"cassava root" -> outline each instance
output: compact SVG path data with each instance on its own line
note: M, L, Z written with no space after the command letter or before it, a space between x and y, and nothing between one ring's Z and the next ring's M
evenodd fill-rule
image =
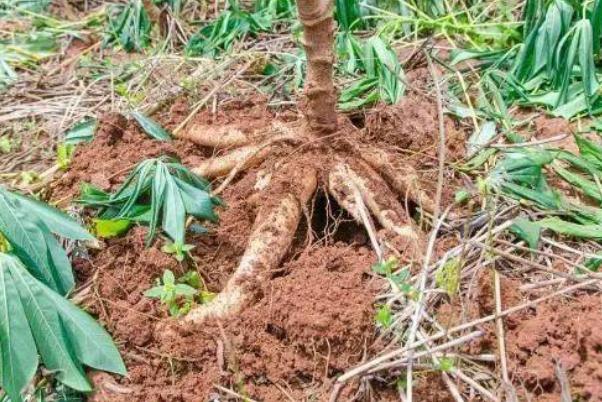
M286 193L274 205L262 207L257 217L246 249L236 270L227 283L224 289L210 303L195 308L186 316L186 320L194 322L201 321L206 318L222 318L229 314L238 312L246 301L248 295L245 291L245 280L254 279L263 274L277 268L292 242L303 211L304 206L312 196L317 186L317 179L316 172L312 169L304 168L302 171L298 194Z
M403 208L378 174L364 163L357 162L361 169L354 170L347 163L339 162L334 165L329 174L329 191L341 206L347 210L357 221L361 222L358 206L353 197L354 192L353 185L361 195L362 200L381 226L401 237L414 242L418 241L419 237L412 224L403 220L400 214ZM371 185L377 185L378 190L372 189Z
M249 144L249 137L236 127L232 125L228 125L215 128L215 127L203 125L193 125L186 130L180 131L176 134L176 138L186 139L196 144L217 149L221 149L238 147Z

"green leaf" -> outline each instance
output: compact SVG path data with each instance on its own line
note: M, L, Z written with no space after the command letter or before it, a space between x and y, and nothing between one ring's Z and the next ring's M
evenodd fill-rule
M540 236L540 226L537 224L532 222L527 219L522 217L519 217L514 220L512 225L509 230L519 238L527 243L532 250L536 250L539 242Z
M194 288L186 284L176 284L175 287L176 294L182 296L187 296L191 297L196 295L198 291Z
M378 307L375 317L376 323L380 326L384 328L389 328L393 322L393 318L391 310L389 306L385 304Z
M185 216L186 212L184 203L182 199L181 194L177 186L173 177L167 175L166 177L165 200L163 206L163 212L162 225L165 232L173 241L175 244L182 245L184 244L185 225Z
M36 278L60 293L65 294L74 286L74 280L69 262L64 252L50 232L50 230L36 215L29 212L15 199L12 200L0 192L0 231L9 242L13 251L26 265Z
M0 253L0 307L12 313L9 319L4 314L0 320L0 333L8 335L0 337L2 377L2 386L16 402L21 399L17 395L33 377L38 363L37 357L39 353L43 365L49 370L55 372L56 378L66 385L80 391L91 391L90 386L83 370L84 364L97 369L125 375L126 370L117 350L110 337L91 317L30 275L17 257ZM17 375L7 382L6 374L12 371ZM11 362L20 364L18 373L16 366L6 371Z
M141 1L137 0L133 0L126 4L117 4L110 7L107 14L108 22L103 45L114 44L120 45L125 51L130 52L135 50L140 51L149 46L150 42L151 21Z
M455 368L454 359L453 359L449 357L440 357L437 369L444 372L451 372L455 371Z
M394 270L398 268L399 263L397 258L391 255L387 260L376 263L372 266L372 271L379 274L388 276L391 275Z
M178 281L182 283L185 283L191 286L196 289L200 289L202 285L202 281L200 275L195 271L189 271L184 274L184 275L180 277Z
M25 210L31 215L35 215L49 227L52 232L60 236L76 240L94 240L94 237L87 232L83 227L65 213L61 211L35 199L24 196L14 192L10 192L4 189L0 185L0 195L16 201Z
M31 333L17 289L12 282L12 278L3 263L5 254L0 254L0 292L0 385L8 394L13 402L22 401L20 393L34 376L39 362L34 339Z
M558 175L570 184L582 190L586 195L595 199L600 202L602 202L602 195L600 187L595 183L585 178L581 175L572 172L559 166L555 166L554 169Z
M481 125L480 130L472 134L468 140L467 145L467 157L470 158L474 155L494 138L496 134L496 123L492 121L487 121Z
M164 286L156 286L149 289L144 292L144 296L151 298L158 299L162 296L164 290Z
M57 163L58 167L62 170L67 170L71 162L73 154L75 150L75 145L66 143L61 143L57 145Z
M166 252L176 253L176 258L183 258L185 250L184 246L186 213L201 219L207 219L215 222L218 218L214 210L215 206L222 205L220 198L210 196L211 187L206 180L196 175L173 159L166 157L155 159L148 159L138 164L115 193L109 194L89 185L84 188L79 203L101 209L100 219L124 219L148 224L147 245L156 237L157 229L161 226L164 232L173 242L174 246Z
M163 278L163 283L166 284L174 284L175 282L175 277L172 271L167 269L164 271Z
M200 294L200 298L202 303L208 303L215 299L215 298L217 295L217 293L212 292L204 290L201 290Z
M590 20L593 32L592 31L593 43L593 53L600 56L600 43L602 40L602 0L595 0L592 12L590 15Z
M602 239L602 225L594 224L579 224L568 222L556 217L542 219L536 223L542 227L551 230L559 234L577 238L590 239Z
M458 204L463 204L467 202L470 198L470 193L465 189L461 189L457 191L456 191L454 195L454 202Z
M594 272L599 272L600 268L602 265L602 257L591 257L593 258L588 258L584 263L584 265L589 271Z
M138 123L146 134L155 139L163 141L168 141L172 139L169 133L155 121L141 113L137 111L132 111L131 115Z
M110 238L118 236L128 231L132 224L131 220L125 219L93 219L94 226L94 230L96 235L102 238Z
M446 292L450 298L456 295L459 291L462 263L460 258L453 258L448 260L440 266L435 276L435 280L438 287Z
M69 129L64 133L64 143L69 144L75 145L84 142L88 142L92 141L97 125L97 121L95 118L87 117L76 123Z
M10 136L6 135L0 137L0 154L6 154L10 153L13 149L13 143L9 137Z

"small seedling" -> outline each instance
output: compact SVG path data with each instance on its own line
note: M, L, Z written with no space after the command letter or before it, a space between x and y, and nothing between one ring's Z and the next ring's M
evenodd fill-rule
M60 169L64 171L67 170L71 162L75 149L75 145L68 143L62 143L57 146L57 164Z
M452 258L444 263L438 270L435 277L435 280L438 287L446 292L450 298L454 296L458 293L459 289L460 280L462 264L460 258Z
M439 357L439 362L437 365L436 369L443 372L450 373L448 372L453 372L455 369L454 359L447 357L441 357L440 359Z
M388 305L385 304L378 307L375 317L375 320L378 325L383 328L389 328L393 322L393 318L391 310Z
M399 265L399 261L394 256L390 256L386 261L382 261L375 264L372 267L373 272L377 273L384 276L389 280L404 294L410 299L415 300L418 294L417 290L408 281L410 274L409 268L398 269Z
M186 244L180 244L172 242L168 242L168 243L164 245L161 249L164 253L168 254L172 254L178 262L182 262L184 259L194 247L194 245Z
M455 203L460 204L465 204L470 198L470 193L465 189L461 189L457 191L456 190L454 197L454 199Z
M8 136L3 136L1 137L0 138L0 153L4 154L8 154L9 153L13 150L14 146L14 145L11 140Z
M40 176L37 172L33 171L24 171L20 173L18 181L21 186L27 186L32 184L40 180Z
M176 283L175 277L172 271L166 269L161 280L157 279L157 285L144 292L144 296L151 298L160 300L162 304L166 305L168 307L170 315L175 317L185 315L190 309L194 301L194 296L197 295L198 290L188 284L180 283Z

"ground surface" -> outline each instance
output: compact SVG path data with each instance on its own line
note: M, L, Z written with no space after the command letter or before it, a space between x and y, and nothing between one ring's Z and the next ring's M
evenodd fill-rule
M246 173L222 194L227 206L219 211L221 224L210 228L210 235L193 237L190 242L195 246L192 261L183 265L159 251L161 241L149 248L144 247L145 228L136 228L123 238L107 240L102 250L91 252L89 258L76 260L75 267L80 285L89 286L84 304L104 322L121 349L130 374L124 380L97 373L92 377L99 390L93 399L100 401L178 401L206 400L220 392L216 384L258 400L328 400L334 378L378 352L377 330L374 321L374 298L383 290L384 281L369 270L376 259L363 228L353 223L336 207L316 198L315 210L327 207L332 217L313 216L311 228L322 232L308 245L308 222L304 222L284 265L265 282L253 285L254 300L242 314L224 322L209 321L200 326L185 325L173 318L156 302L141 295L167 267L179 275L192 268L200 273L211 291L219 292L236 266L245 246L258 206L253 196L256 170ZM602 378L601 351L602 340L596 330L602 323L599 296L577 296L571 300L550 302L508 318L507 344L510 373L520 397L554 401L561 391L554 371L555 361L562 362L574 391L592 401L602 394L599 385ZM119 185L135 162L164 154L177 156L189 167L213 155L184 141L162 143L149 139L132 123L116 115L105 115L93 142L78 149L69 171L53 184L52 197L64 204L77 197L80 182L90 182L108 190ZM367 142L410 151L402 159L417 168L424 189L434 192L436 109L428 100L412 94L398 106L381 108L366 115L361 134ZM243 130L263 127L274 117L261 102L237 102L223 108L216 116L204 111L196 120L216 127L235 124ZM493 313L490 276L484 271L463 320ZM439 401L451 398L436 372L417 373L417 396L422 400ZM354 381L341 396L348 399L352 395L379 400L396 400L395 386L390 380L374 381L370 393ZM465 347L473 354L496 353L494 324L483 325L487 335ZM504 309L536 296L518 291L518 281L503 280ZM463 132L449 120L447 124L452 158L461 158L463 151ZM440 304L439 321L451 326L460 322L458 300ZM183 99L160 114L166 127L176 123L185 104ZM326 236L337 219L344 220L335 236ZM445 186L444 199L447 204L453 198L454 186ZM447 248L442 241L440 254ZM290 119L290 112L279 118Z
M355 367L403 346L402 331L407 331L409 298L393 292L390 283L371 269L377 258L365 228L353 220L321 187L308 207L282 265L261 282L247 284L253 296L240 314L223 321L209 320L197 326L169 316L165 307L143 295L168 268L178 276L192 270L200 274L208 291L217 293L223 288L240 261L260 207L270 203L275 193L264 195L256 188L257 179L278 170L291 155L300 156L298 144L286 144L261 164L239 174L221 194L226 206L218 208L219 224L208 224L208 235L187 234L186 242L194 245L190 258L181 264L160 249L166 241L160 237L149 247L145 246L146 228L134 227L125 236L101 241L101 247L72 258L78 285L73 299L96 316L114 338L130 372L126 378L90 371L90 377L98 391L88 399L95 401L216 401L252 399L258 401L329 401L338 377ZM297 53L297 45L287 30L284 34L263 33L218 59L182 57L182 46L169 49L170 54L130 53L101 47L96 30L78 40L66 34L56 55L43 61L39 69L20 68L19 79L0 99L0 138L11 138L13 150L0 154L0 181L72 211L83 181L114 191L140 160L172 154L189 168L229 150L214 151L177 139L167 142L153 140L132 120L125 117L132 108L142 110L171 132L191 115L191 123L218 132L226 126L253 135L277 122L290 123L303 118L295 106L302 93L278 73L272 82L263 73L268 58L260 52ZM483 391L452 374L456 367L500 400L513 393L518 401L558 401L565 392L575 401L602 401L602 297L599 289L578 290L533 305L503 317L505 356L500 356L500 337L492 320L468 329L483 331L478 337L437 355L454 361L449 373L426 356L414 368L414 401L454 401L449 391L455 387L470 401L488 400ZM430 283L429 331L444 330L496 313L493 267L501 274L501 310L532 301L572 284L576 265L585 262L585 253L600 253L600 244L544 234L574 251L545 243L537 253L516 247L509 248L523 261L500 258L491 264L494 255L469 244L479 230L483 233L522 214L538 215L532 208L500 198L491 219L479 181L502 155L493 156L476 171L466 171L467 141L474 128L470 118L458 119L446 113L442 123L446 135L441 210L452 205L459 187L470 192L466 203L454 206L435 243L432 265L456 247L466 247L462 281L452 296ZM408 89L397 105L378 104L339 116L353 143L378 147L395 155L393 167L400 172L411 166L417 173L417 186L433 198L437 191L439 118L433 81L422 53L428 42L402 42L397 54L402 62ZM350 380L340 393L338 401L395 401L405 385L404 364ZM51 170L63 132L83 116L96 115L100 124L91 143L78 145L69 167L41 181L26 174ZM528 141L548 140L582 128L581 124L549 117L536 110L512 108L513 118L524 123L516 129ZM431 219L406 196L398 198L426 238L432 229ZM374 317L385 301L394 307L394 318L406 322L386 328ZM501 250L518 241L506 231L491 236L491 244ZM33 29L26 23L1 20L0 34ZM447 37L432 40L434 53L444 60L450 49ZM553 145L578 154L573 136L567 136ZM557 177L552 183L576 198L583 196ZM445 99L453 80L438 68ZM506 358L510 387L503 387L501 358ZM309 166L324 162L307 151L301 156ZM564 277L532 269L531 262L560 272ZM77 21L77 13L65 16L60 5L51 9L56 15ZM88 224L94 211L77 209ZM411 266L411 275L419 274L420 262ZM341 148L349 138L333 137ZM206 19L195 7L194 18ZM444 110L452 102L444 99ZM451 385L443 380L449 374Z

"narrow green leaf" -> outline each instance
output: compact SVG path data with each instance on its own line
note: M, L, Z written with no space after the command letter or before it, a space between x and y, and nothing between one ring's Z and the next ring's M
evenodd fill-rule
M16 287L9 273L2 264L2 260L0 258L0 385L10 397L12 402L22 401L21 393L35 374L38 364L35 342L29 328L23 307Z
M119 236L124 233L128 231L132 224L131 220L125 219L93 219L94 226L94 230L97 236L104 238L110 238Z
M542 219L536 223L542 227L548 229L560 234L577 238L590 239L602 239L602 225L584 225L568 222L556 217Z
M512 225L509 230L514 234L520 239L525 241L532 250L536 250L539 242L540 236L540 226L523 217L519 217L514 220Z
M27 346L26 350L12 348L7 351L14 360L17 354L22 358L26 359L24 369L28 370L29 382L34 374L30 369L33 363L37 364L37 360L31 361L31 357L26 353L39 353L42 362L47 369L54 372L57 379L70 387L80 391L90 391L91 389L83 369L83 365L124 375L126 371L118 352L109 335L88 315L33 277L15 256L0 253L0 282L0 289L10 287L18 291L18 296L13 292L8 302L18 318L27 325L18 327L19 332L11 335L26 343L21 346ZM7 332L4 321L0 321L1 331ZM0 299L0 306L6 305L7 301ZM19 389L8 390L12 396ZM18 381L24 381L25 377L20 377ZM8 338L7 342L17 342ZM35 341L35 346L31 344L31 339ZM0 290L0 297L4 294ZM3 366L5 358L3 354Z
M131 115L139 124L146 134L155 139L163 141L168 141L172 139L169 133L155 121L141 113L137 111L132 111Z
M19 194L15 192L10 192L4 189L0 185L0 195L16 200L22 205L24 210L28 211L30 214L38 216L52 232L60 236L76 240L94 240L94 237L87 232L83 227L65 213L42 202Z
M86 117L75 124L68 130L64 134L64 143L69 144L75 145L84 142L90 142L93 138L97 125L97 120L94 118Z

